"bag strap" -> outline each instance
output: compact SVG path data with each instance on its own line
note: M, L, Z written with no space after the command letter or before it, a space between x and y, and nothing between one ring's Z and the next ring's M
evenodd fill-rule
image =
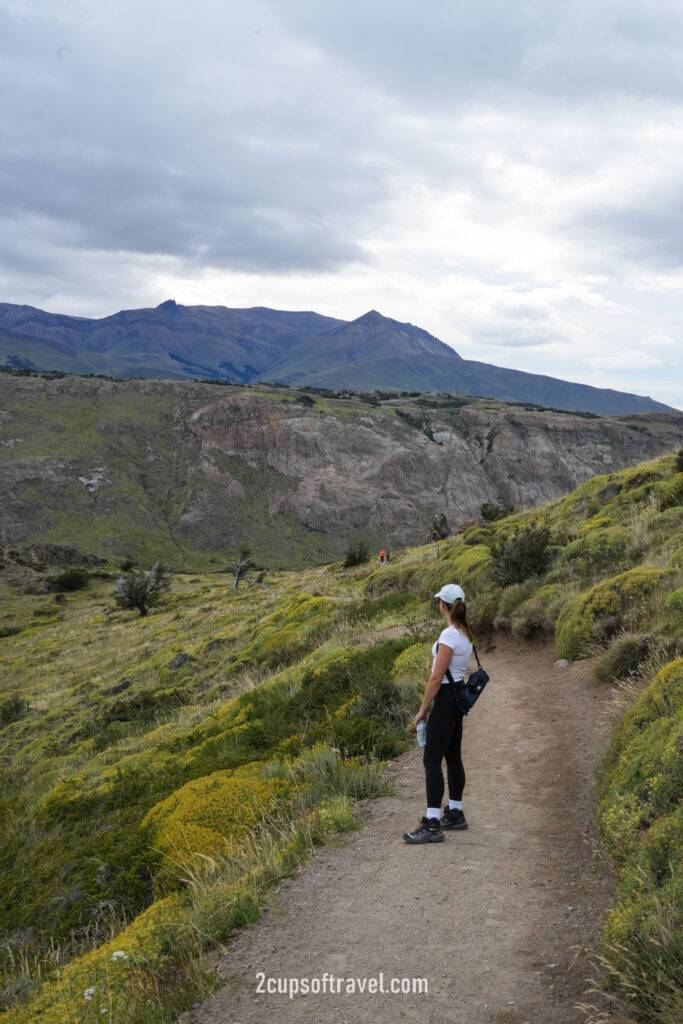
M472 643L473 647L473 651L477 664L479 670L482 670L482 666L476 649L476 646L473 639ZM455 686L457 685L455 681L449 668L447 668L445 674L451 684ZM438 653L439 643L437 640L436 646L436 650ZM464 680L460 681L460 682L464 683Z

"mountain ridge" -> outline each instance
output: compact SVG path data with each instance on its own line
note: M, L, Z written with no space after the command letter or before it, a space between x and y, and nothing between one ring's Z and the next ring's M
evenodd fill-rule
M264 307L186 306L169 299L152 308L123 310L99 320L45 312L35 307L0 303L0 365L83 374L100 374L118 378L209 379L240 384L261 380L292 385L373 391L382 388L488 397L539 404L564 409L612 415L649 410L678 411L648 397L576 383L462 358L453 348L421 328L397 321L372 310L349 322L310 311L282 311Z

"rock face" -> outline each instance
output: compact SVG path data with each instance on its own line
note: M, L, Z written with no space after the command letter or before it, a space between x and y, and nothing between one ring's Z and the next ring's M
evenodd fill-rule
M246 540L262 565L294 565L337 557L356 536L389 547L424 541L433 515L444 512L452 529L477 515L482 502L529 506L555 499L595 474L613 471L679 447L683 442L683 415L657 412L605 418L528 410L489 400L397 398L373 406L360 400L317 396L312 404L302 404L300 392L266 386L232 387L185 382L132 381L114 382L85 379L6 378L0 382L0 440L14 438L14 445L0 445L0 545L37 542L70 543L108 557L130 555L143 564L161 556L179 567L226 561L239 543Z

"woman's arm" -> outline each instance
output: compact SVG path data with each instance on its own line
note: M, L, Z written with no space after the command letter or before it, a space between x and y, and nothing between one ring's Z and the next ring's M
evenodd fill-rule
M426 717L427 709L438 692L447 669L453 654L453 649L441 643L440 643L432 672L428 680L422 702L419 710L414 719L414 724L416 727L420 720Z

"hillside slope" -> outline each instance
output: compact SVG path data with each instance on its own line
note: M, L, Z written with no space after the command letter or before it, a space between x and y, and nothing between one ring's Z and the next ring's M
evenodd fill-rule
M210 379L238 383L260 380L366 391L389 388L491 397L609 415L668 408L649 398L593 387L462 359L452 348L420 328L388 318L373 310L349 323L310 312L288 312L264 308L234 309L218 306L183 306L169 299L153 309L126 310L98 320L52 314L31 307L0 303L0 365L76 373L180 379Z
M683 451L628 470L592 478L562 499L436 544L397 552L391 564L346 570L338 563L298 573L272 573L261 583L253 576L236 592L223 574L176 578L165 604L145 618L113 606L113 580L96 567L86 589L57 604L35 585L57 575L46 566L9 559L0 571L0 811L0 962L7 1024L54 1023L89 1012L82 1001L92 987L117 1024L170 1020L212 984L201 952L258 914L264 891L338 830L353 829L352 800L383 791L376 758L392 758L413 742L406 731L428 670L436 619L433 593L448 579L463 584L477 637L483 642L501 630L524 639L553 638L559 656L576 661L594 654L597 677L623 709L601 771L598 825L619 870L618 902L604 929L607 982L641 1024L669 1024L680 1017L683 820Z
M527 506L557 498L597 472L621 468L683 444L683 414L652 413L604 419L440 395L409 398L388 392L379 397L337 393L313 393L258 385L235 387L178 381L109 381L71 377L54 380L1 374L0 379L0 544L18 545L42 541L75 544L102 557L131 557L144 564L162 558L181 568L220 565L245 540L262 566L306 566L339 557L351 540L362 537L378 549L423 541L434 513L445 513L452 529L477 515L482 502Z

